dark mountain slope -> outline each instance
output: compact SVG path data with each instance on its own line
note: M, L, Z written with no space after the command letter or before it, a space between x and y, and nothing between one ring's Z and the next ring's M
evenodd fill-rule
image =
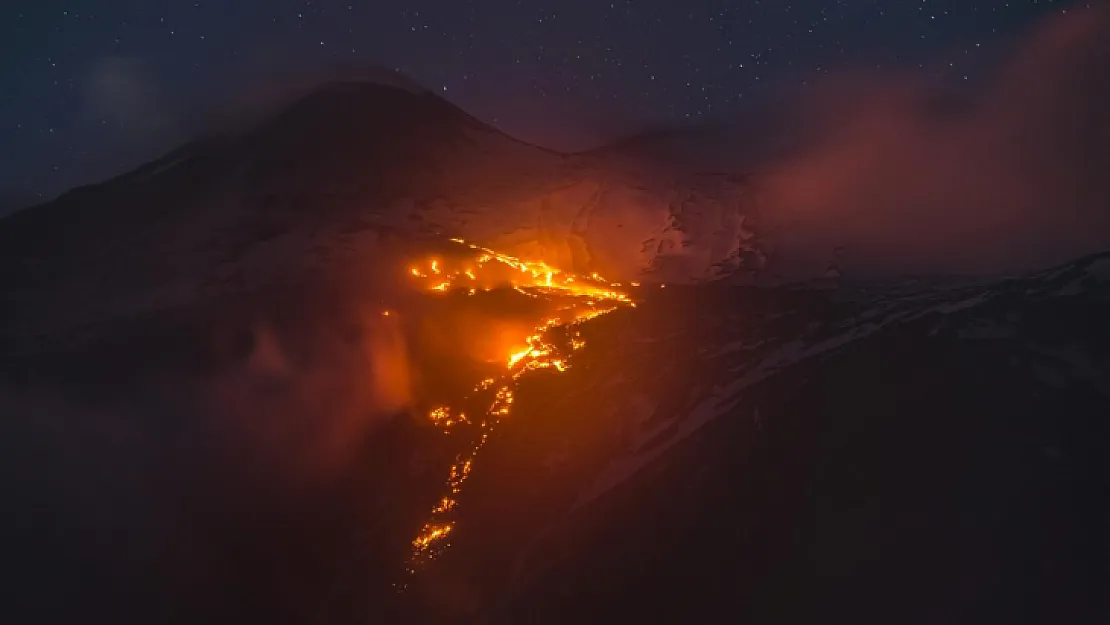
M1110 467L1105 452L1110 445L1110 256L1102 254L1037 276L986 287L863 299L822 306L816 302L763 312L735 299L732 316L747 327L730 330L721 312L730 295L699 295L672 320L676 338L635 353L635 360L660 363L655 373L627 367L645 378L608 389L625 404L659 407L633 419L641 460L616 461L602 490L549 529L517 567L516 589L495 622L814 622L847 623L972 622L1077 623L1103 620L1110 610L1105 556L1110 538ZM670 391L669 373L697 367L708 377L691 389ZM594 395L581 403L604 413L607 401ZM808 328L800 333L775 319L783 314ZM687 409L664 409L672 391ZM682 421L700 418L705 425L690 431ZM711 342L694 338L710 324ZM760 344L782 340L788 351Z

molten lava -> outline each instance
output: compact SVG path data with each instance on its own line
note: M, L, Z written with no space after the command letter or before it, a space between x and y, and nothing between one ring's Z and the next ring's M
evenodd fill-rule
M607 281L598 275L578 276L564 272L539 261L527 261L454 239L456 243L466 246L472 254L464 260L457 261L441 258L431 258L409 268L409 272L422 288L432 293L462 292L470 296L499 287L508 287L532 298L546 297L556 305L555 313L539 321L528 335L520 337L504 356L502 372L474 384L472 395L486 397L488 407L479 421L475 424L463 413L450 406L437 406L428 412L429 423L449 434L460 425L477 425L477 435L467 450L457 456L449 471L444 494L431 511L428 519L411 543L412 549L407 570L410 574L439 555L450 543L458 500L479 452L498 423L512 414L514 394L522 378L533 372L545 369L561 372L569 368L571 355L586 345L580 334L580 325L587 320L606 314L622 306L636 306L621 284Z

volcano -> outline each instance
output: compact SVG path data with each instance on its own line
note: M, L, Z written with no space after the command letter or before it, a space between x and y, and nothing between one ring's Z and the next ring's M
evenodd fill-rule
M10 567L9 622L66 623L92 615L107 622L308 623L915 622L1089 622L1110 618L1105 569L1110 430L1110 251L1025 276L968 285L939 278L854 282L834 264L814 281L767 287L759 278L774 267L773 236L762 228L757 178L736 172L683 168L657 155L635 159L636 140L585 154L562 154L514 140L425 90L398 84L336 83L312 92L270 119L190 143L130 173L0 219L0 399Z
M535 258L584 273L598 272L626 280L695 281L756 272L764 258L756 240L757 208L750 188L738 175L672 173L668 176L603 169L589 159L560 154L513 140L429 92L376 83L335 83L312 92L265 123L192 142L143 167L105 183L71 191L51 203L9 216L0 230L3 292L8 293L9 327L36 333L49 327L78 325L98 318L139 313L277 281L319 264L351 266L355 261L334 259L349 247L366 248L360 236L375 237L386 231L415 236L457 237L522 257ZM25 301L43 301L34 291L63 298L45 309L23 309Z

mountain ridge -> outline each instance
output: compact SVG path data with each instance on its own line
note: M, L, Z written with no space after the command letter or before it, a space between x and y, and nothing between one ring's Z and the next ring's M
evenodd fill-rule
M577 271L598 271L626 280L699 280L742 269L748 258L758 266L757 208L745 182L724 174L648 174L577 161L574 157L521 142L481 122L435 94L373 83L337 82L307 94L271 118L244 131L213 136L186 144L147 164L105 182L76 189L49 203L0 219L0 277L12 314L39 328L60 316L78 317L79 310L48 301L164 301L155 291L174 292L177 301L200 295L203 283L252 281L237 276L259 255L281 255L285 273L335 261L332 250L360 245L345 240L361 231L370 246L374 231L461 238L521 256L529 256Z

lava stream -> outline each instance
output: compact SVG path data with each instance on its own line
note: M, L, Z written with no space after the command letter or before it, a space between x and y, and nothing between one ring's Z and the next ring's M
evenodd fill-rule
M511 415L515 392L522 378L535 371L546 369L562 372L569 368L571 355L586 345L580 334L579 324L622 307L636 305L619 283L607 281L596 274L580 276L561 271L541 261L526 261L458 240L452 240L471 249L473 257L461 263L433 257L409 268L409 274L431 293L464 292L471 296L500 286L509 286L530 297L550 297L566 302L557 309L555 314L541 321L505 355L503 372L478 382L473 388L472 397L481 394L491 395L487 408L477 424L477 435L468 449L458 455L450 468L443 495L432 509L426 522L412 541L407 573L414 574L423 565L435 558L450 545L459 495L469 477L478 454L499 422ZM475 425L466 414L450 406L437 406L428 413L429 422L448 433L460 425Z

